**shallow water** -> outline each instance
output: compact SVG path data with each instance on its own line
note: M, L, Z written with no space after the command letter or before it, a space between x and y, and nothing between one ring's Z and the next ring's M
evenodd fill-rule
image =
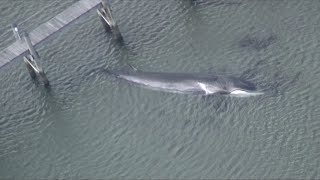
M42 64L51 83L51 90L46 90L42 85L31 80L21 57L0 69L0 178L116 178L320 178L320 148L319 73L319 15L320 1L313 0L261 1L201 1L195 7L187 0L164 1L152 0L137 0L127 1L115 0L111 2L114 16L124 37L124 46L113 41L110 34L106 34L94 10L36 47L43 60ZM249 98L234 98L217 96L201 97L153 91L130 85L101 73L91 72L96 68L127 69L125 61L140 69L147 71L221 73L242 77L255 83L259 89L265 91L265 95ZM4 48L15 40L8 25L15 20L23 29L31 30L71 5L75 1L16 1L2 0L0 4L0 49Z

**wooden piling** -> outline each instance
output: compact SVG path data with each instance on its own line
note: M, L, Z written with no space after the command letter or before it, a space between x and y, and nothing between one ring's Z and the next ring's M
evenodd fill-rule
M36 72L35 72L33 67L31 65L29 60L25 55L24 58L24 62L27 68L30 75L30 76L33 80L36 79Z
M49 86L49 82L45 73L42 69L39 71L39 76L44 85L47 87Z
M97 10L97 13L107 33L111 31L116 39L121 40L123 39L117 24L112 15L112 13L109 2L106 0L102 0L101 5L102 3L102 7Z
M27 44L28 49L30 54L34 57L33 58L38 60L39 58L40 60L40 56L39 55L32 44L31 40L27 32L26 34L24 31L23 35L24 39Z
M41 66L40 67L36 61L40 61L40 57L39 55L32 44L30 39L28 33L23 33L23 36L26 43L28 47L29 51L29 57L24 56L24 61L26 65L30 75L34 80L38 74L40 81L42 81L45 86L49 86L49 82Z
M16 40L18 40L16 41L22 40L20 34L19 29L17 25L18 24L13 23L11 26L12 30Z
M111 32L111 27L108 22L105 18L106 17L106 13L103 8L99 8L98 10L97 8L97 13L100 20L106 32Z

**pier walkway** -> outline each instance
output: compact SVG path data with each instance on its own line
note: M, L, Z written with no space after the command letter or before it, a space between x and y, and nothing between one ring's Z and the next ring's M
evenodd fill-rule
M33 45L34 46L41 42L73 21L86 13L92 9L98 7L102 0L80 0L48 21L42 24L29 33L30 38ZM1 67L8 63L28 50L26 42L19 40L0 51L0 67Z

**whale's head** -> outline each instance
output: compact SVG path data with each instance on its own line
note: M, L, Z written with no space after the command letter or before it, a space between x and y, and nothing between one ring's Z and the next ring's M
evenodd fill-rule
M235 78L231 78L229 83L227 85L226 89L228 92L230 96L237 97L245 97L261 95L264 93L259 91L258 91L255 85L252 83L248 81L240 79Z
M235 97L245 97L261 95L264 93L259 91L258 91L255 85L252 83L248 81L241 79L232 77L220 76L215 76L215 77L205 82L198 82L199 87L207 94L205 95L212 94L218 94L230 96Z

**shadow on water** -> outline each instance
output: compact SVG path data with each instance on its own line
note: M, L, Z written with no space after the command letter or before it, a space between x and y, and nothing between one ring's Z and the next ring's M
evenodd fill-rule
M239 1L223 0L191 0L191 2L193 5L200 6L214 6L212 7L225 6L236 5L240 5L243 3Z
M248 48L253 49L259 51L265 49L276 42L277 38L275 35L271 35L264 37L260 37L252 35L247 35L239 41L239 46L243 48Z

